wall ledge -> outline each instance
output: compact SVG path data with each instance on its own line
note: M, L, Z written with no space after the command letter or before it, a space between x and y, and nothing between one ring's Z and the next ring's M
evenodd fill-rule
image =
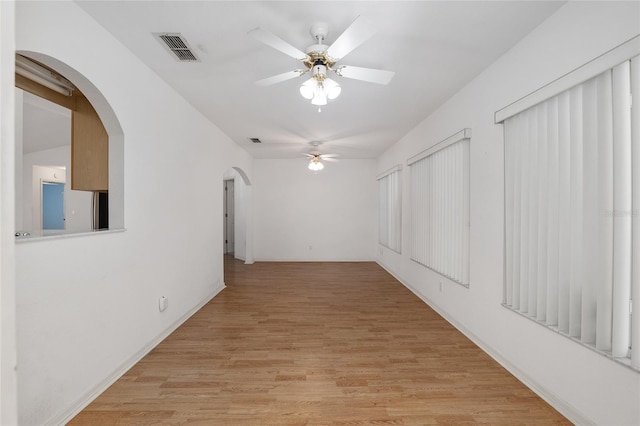
M121 233L125 232L126 228L119 228L117 229L111 229L95 230L83 232L71 232L67 233L63 232L54 232L49 234L40 232L41 233L29 232L30 235L15 237L15 241L17 244L46 241L71 238L92 236L101 235Z

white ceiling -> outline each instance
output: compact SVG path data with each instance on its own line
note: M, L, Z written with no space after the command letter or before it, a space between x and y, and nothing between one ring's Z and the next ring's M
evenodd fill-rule
M65 108L30 93L23 91L23 153L27 154L68 145L70 145L71 137L71 111Z
M315 140L323 143L320 152L337 154L344 158L375 158L389 146L401 138L440 105L560 7L564 3L556 1L473 1L469 2L447 1L287 1L79 1L79 5L193 105L255 158L293 158L312 150L308 143ZM269 30L302 51L314 41L308 31L315 22L327 22L331 28L325 44L330 44L359 15L367 16L378 29L376 35L341 60L340 64L393 70L396 74L390 84L385 86L337 77L343 89L341 96L319 111L299 94L298 87L309 75L268 87L260 87L253 84L257 80L300 68L300 62L249 37L247 32L257 27ZM151 33L174 32L182 33L202 61L195 63L177 62ZM261 138L263 144L259 145L248 142L251 137Z

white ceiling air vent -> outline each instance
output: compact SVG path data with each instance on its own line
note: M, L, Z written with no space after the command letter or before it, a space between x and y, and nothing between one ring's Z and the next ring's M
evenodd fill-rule
M179 61L186 62L199 62L199 58L194 54L186 40L180 33L154 33L154 36L160 40L164 46L176 56Z

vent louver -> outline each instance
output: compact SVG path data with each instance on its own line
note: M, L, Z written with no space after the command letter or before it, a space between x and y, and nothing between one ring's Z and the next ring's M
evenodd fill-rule
M260 139L258 138L250 138L250 141L253 143L262 143Z
M195 62L199 61L198 57L193 53L184 37L179 33L158 33L154 34L163 44L170 51L176 56L179 61L188 62Z

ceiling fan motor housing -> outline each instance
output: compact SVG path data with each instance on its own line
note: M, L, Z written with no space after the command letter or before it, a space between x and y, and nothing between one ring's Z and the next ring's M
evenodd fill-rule
M313 24L310 28L310 33L315 40L317 40L320 44L324 40L325 40L327 36L329 31L329 27L327 23L315 23L317 24Z
M317 65L323 65L330 69L334 65L336 61L332 58L327 55L326 50L330 47L323 44L316 44L308 47L305 52L309 56L302 62L310 69Z
M310 55L314 54L314 53L319 55L320 54L324 53L329 47L328 45L322 44L313 44L306 48L305 53L306 53Z
M323 65L329 69L335 62L325 54L329 47L329 46L323 43L328 34L329 28L328 24L324 23L316 23L311 26L310 33L318 43L311 45L306 48L305 53L309 56L305 63L310 69L318 65Z
M326 76L327 71L327 67L321 62L318 61L314 64L313 69L313 76L318 80L324 79Z

